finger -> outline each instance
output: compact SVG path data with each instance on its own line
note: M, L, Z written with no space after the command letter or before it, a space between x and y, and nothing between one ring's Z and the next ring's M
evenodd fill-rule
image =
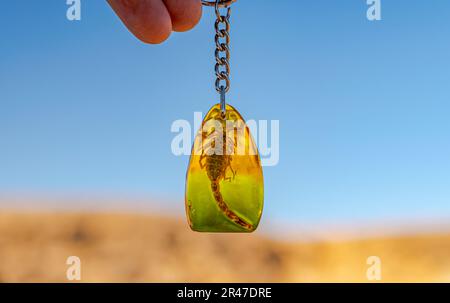
M201 0L163 0L168 10L171 17L172 23L172 29L175 31L181 32L189 30L193 28L199 21L201 17L202 13L202 7Z
M172 28L171 18L167 9L161 0L107 0L110 5L126 26L135 36L144 42L155 44L165 41L169 36L171 34Z

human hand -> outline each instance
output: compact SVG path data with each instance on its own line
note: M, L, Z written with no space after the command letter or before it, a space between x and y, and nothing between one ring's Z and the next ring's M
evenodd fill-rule
M137 38L146 43L157 44L166 40L170 35L172 31L183 32L192 29L200 20L202 13L202 7L201 0L107 0L110 5L126 26Z

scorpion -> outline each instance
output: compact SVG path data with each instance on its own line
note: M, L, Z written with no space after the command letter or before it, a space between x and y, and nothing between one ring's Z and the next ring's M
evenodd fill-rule
M248 230L253 230L253 225L249 223L229 208L220 191L220 182L223 180L232 182L236 175L236 171L232 168L231 163L233 159L231 155L234 149L237 145L237 137L233 130L233 136L227 136L226 120L224 115L219 115L216 119L222 126L222 131L217 131L213 128L211 132L207 135L202 134L203 140L203 147L199 162L201 168L206 170L207 175L211 183L211 188L213 195L218 207L226 217L236 224ZM222 136L222 151L221 155L216 153L210 154L210 148L215 148L216 141L221 139L219 136ZM226 174L228 167L232 173L232 177L226 177Z

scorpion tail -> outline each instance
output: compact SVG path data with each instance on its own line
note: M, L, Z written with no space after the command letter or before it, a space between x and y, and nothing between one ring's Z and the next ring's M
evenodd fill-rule
M250 231L254 229L253 225L247 222L236 214L235 212L230 209L224 200L222 195L220 191L220 186L218 181L214 181L212 182L211 183L211 188L215 199L218 206L225 216L238 225Z

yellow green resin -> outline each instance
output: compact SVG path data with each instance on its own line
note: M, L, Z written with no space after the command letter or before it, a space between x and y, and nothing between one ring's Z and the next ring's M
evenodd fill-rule
M185 198L187 217L192 230L202 232L252 232L257 228L262 214L264 196L263 175L258 151L250 132L241 115L231 106L227 104L225 116L221 111L219 103L212 107L202 122L202 126L195 139L193 146L186 179L186 193Z

